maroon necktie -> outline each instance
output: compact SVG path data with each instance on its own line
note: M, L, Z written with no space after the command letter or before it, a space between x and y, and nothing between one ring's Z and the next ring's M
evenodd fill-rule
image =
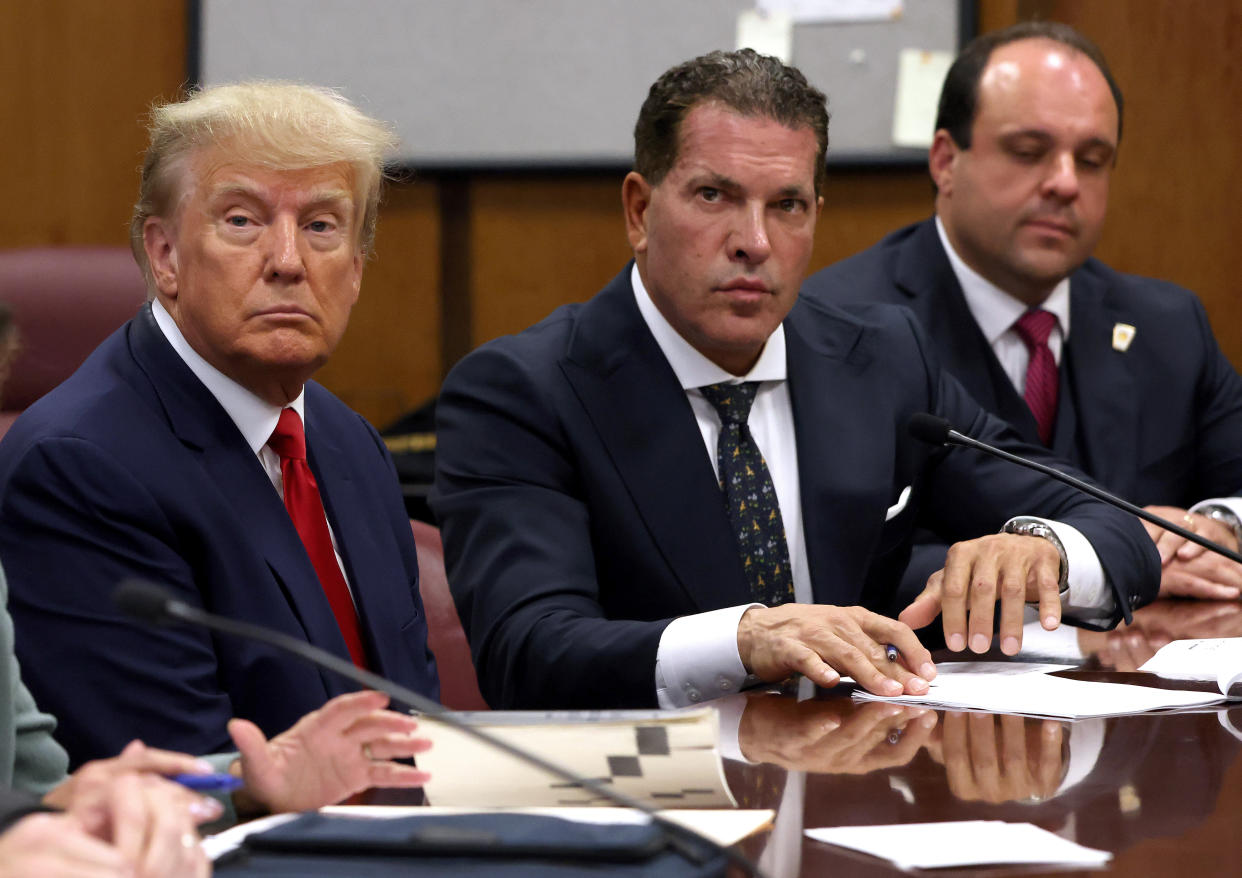
M1056 315L1041 309L1030 309L1015 322L1014 327L1028 350L1029 360L1026 376L1024 398L1035 418L1041 440L1045 446L1050 446L1056 417L1059 382L1057 365L1047 341L1057 322Z
M352 659L357 666L367 668L367 662L356 611L348 587L333 549L325 512L317 484L307 461L304 429L301 419L292 408L284 408L281 413L277 426L267 444L280 456L285 505L308 554L331 607Z

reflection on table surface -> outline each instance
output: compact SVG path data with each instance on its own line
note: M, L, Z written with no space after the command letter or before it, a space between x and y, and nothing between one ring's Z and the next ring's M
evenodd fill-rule
M728 763L729 782L741 806L779 808L775 832L746 842L745 848L774 875L902 875L884 862L802 838L801 828L982 819L1029 822L1079 843L1114 852L1108 872L1121 875L1242 874L1242 707L1064 722L1010 715L945 711L854 700L841 692L822 692L802 701L790 695L752 695L738 722L737 745L752 764ZM1168 601L1139 612L1127 630L1062 637L1059 646L1036 642L1016 660L1056 659L1095 671L1091 678L1143 683L1143 675L1129 674L1166 642L1183 637L1219 637L1242 635L1242 604ZM1030 867L937 870L936 875L1020 875L1054 873ZM977 656L940 654L937 659L969 659Z

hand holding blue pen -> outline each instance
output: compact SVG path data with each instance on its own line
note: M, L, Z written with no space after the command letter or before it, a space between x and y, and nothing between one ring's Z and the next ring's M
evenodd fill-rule
M183 773L172 775L168 779L191 790L206 793L220 793L231 792L242 787L244 783L242 779L231 774L214 772L206 774L195 774Z

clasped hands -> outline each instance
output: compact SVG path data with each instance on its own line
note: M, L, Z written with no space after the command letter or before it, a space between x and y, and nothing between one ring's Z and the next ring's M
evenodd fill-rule
M1049 541L1033 536L998 534L956 544L950 548L944 568L931 576L923 592L894 620L859 607L793 604L747 610L738 625L738 652L747 671L766 681L778 681L796 672L829 689L847 675L873 694L888 696L926 694L937 672L929 654L912 630L928 626L940 614L949 650L985 652L990 648L998 606L1000 645L1005 654L1016 654L1021 647L1024 606L1037 602L1042 626L1050 630L1058 626L1062 615L1059 592L1060 554ZM885 645L895 645L900 655L899 661L888 661Z
M1242 593L1242 565L1208 550L1156 525L1143 521L1144 526L1159 552L1162 566L1159 597L1184 597L1214 600L1237 600ZM1202 536L1238 552L1237 539L1229 527L1209 517L1176 507L1146 506L1146 511L1178 523Z
M188 755L156 749L134 740L118 757L89 762L45 796L44 803L65 813L31 815L0 835L0 877L37 874L50 878L65 875L199 876L209 874L209 865L198 845L197 825L221 817L221 804L164 779L171 775L210 773L212 765ZM416 736L417 721L407 714L385 710L387 695L368 691L339 696L301 719L292 727L269 741L253 723L235 718L228 727L241 756L229 770L242 778L246 786L233 796L239 810L299 811L332 804L369 787L410 787L424 784L428 774L397 761L427 750L431 742Z

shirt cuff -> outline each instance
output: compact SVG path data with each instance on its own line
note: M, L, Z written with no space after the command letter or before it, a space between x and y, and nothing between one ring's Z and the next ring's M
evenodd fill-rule
M742 615L750 608L764 606L760 604L748 604L676 618L665 628L658 647L655 680L658 703L662 709L684 707L738 692L744 684L747 674L737 648L737 631Z
M1094 549L1086 538L1079 530L1065 523L1029 516L1022 516L1043 522L1053 531L1065 549L1068 568L1067 592L1062 599L1062 614L1077 621L1098 624L1112 619L1116 608L1115 597L1106 580L1102 566Z

